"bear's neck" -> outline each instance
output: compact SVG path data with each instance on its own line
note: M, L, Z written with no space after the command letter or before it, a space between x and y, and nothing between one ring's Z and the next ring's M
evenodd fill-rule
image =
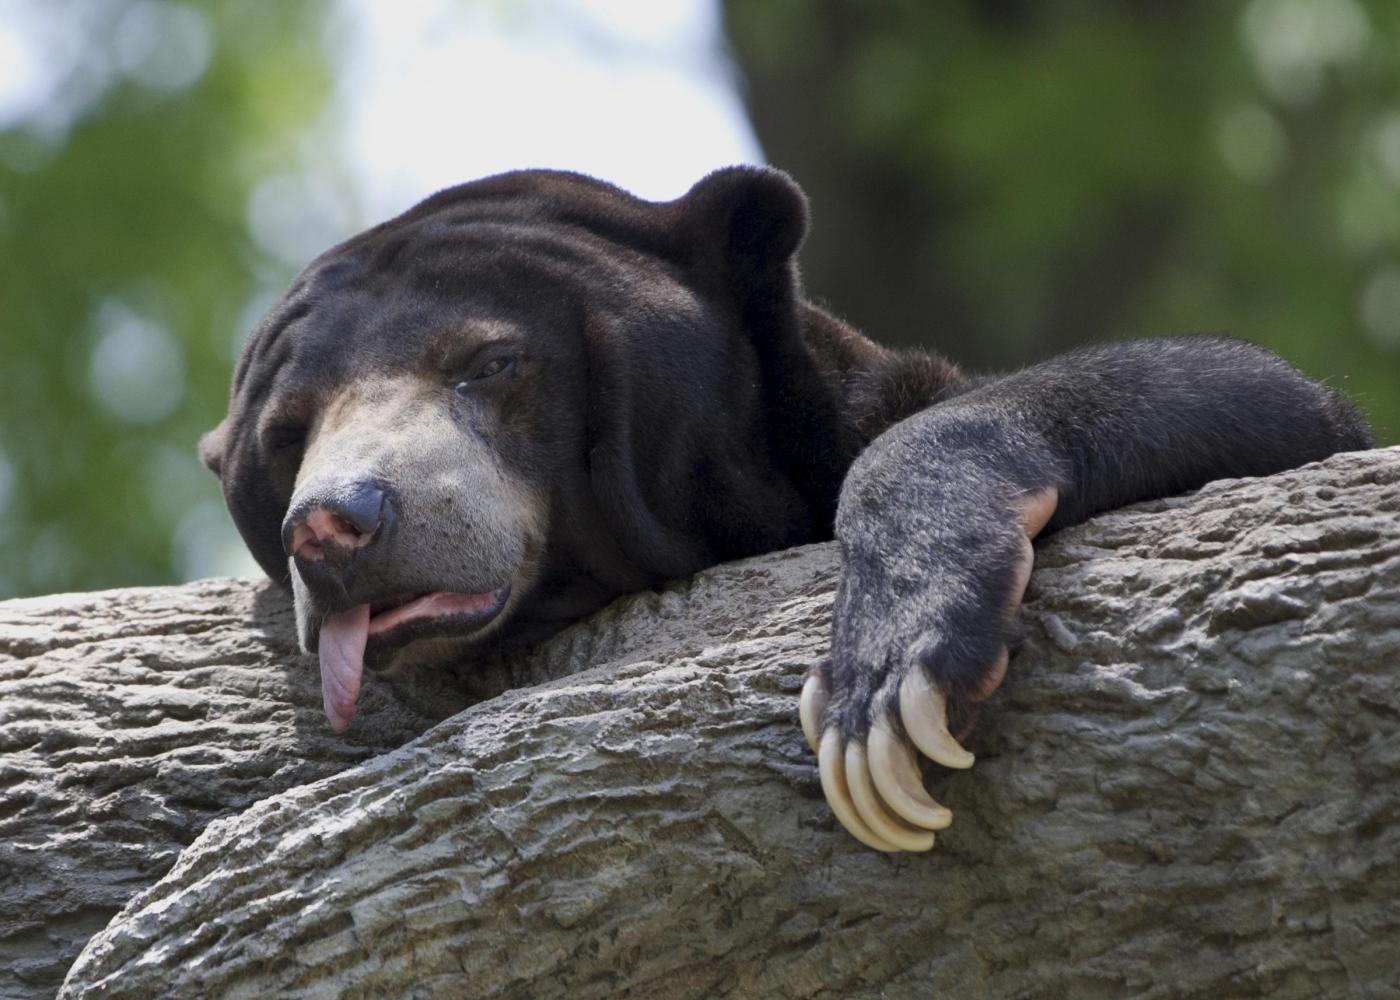
M862 446L895 423L935 403L966 391L973 384L957 367L941 356L920 350L896 350L882 347L819 307L804 301L799 305L799 324L803 340L838 401L845 423L860 437Z

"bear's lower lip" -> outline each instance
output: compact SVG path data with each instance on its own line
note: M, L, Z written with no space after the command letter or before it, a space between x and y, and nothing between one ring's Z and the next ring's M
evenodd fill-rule
M387 599L381 611L379 602L373 602L370 607L376 611L368 620L368 635L370 639L392 644L398 640L401 632L407 639L427 632L460 634L481 629L499 614L508 600L511 588L507 585L495 591L475 594L437 591L414 596L401 596Z

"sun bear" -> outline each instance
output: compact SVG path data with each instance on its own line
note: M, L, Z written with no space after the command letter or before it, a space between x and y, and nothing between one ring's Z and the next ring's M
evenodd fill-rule
M1171 337L1084 348L1008 375L971 377L935 354L886 350L803 298L794 258L809 215L799 187L776 169L737 167L711 173L676 201L647 202L587 176L553 171L513 172L448 189L315 258L254 331L235 370L228 416L200 442L240 533L265 572L292 591L302 647L319 655L326 714L336 730L352 722L363 671L437 662L540 639L618 597L733 559L835 537L843 555L829 661L806 680L798 711L834 815L855 837L878 850L927 850L952 817L924 788L924 758L954 768L973 763L958 741L1005 673L1013 619L1032 566L1031 539L1115 506L1192 489L1214 478L1267 474L1371 443L1365 423L1345 400L1262 348L1220 336Z

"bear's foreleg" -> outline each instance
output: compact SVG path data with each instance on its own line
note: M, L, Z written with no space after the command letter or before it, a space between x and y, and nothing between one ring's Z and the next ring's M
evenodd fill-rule
M1180 492L1224 476L1263 475L1370 444L1369 432L1351 405L1265 350L1228 338L1198 337L1143 341L1081 350L977 387L901 422L877 438L852 466L842 491L835 528L845 562L834 608L832 656L804 685L800 714L806 735L817 752L824 793L841 823L862 842L882 850L926 850L952 818L922 787L922 757L950 767L970 767L974 758L953 737L971 730L978 703L996 689L1005 673L1015 614L1031 570L1031 539L1044 528L1056 529L1123 503Z

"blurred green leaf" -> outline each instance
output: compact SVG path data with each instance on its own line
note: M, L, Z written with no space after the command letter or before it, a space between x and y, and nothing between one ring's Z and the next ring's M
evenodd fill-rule
M217 482L195 458L195 442L223 414L231 359L250 297L290 275L250 242L244 219L250 191L265 174L295 168L299 136L319 113L329 85L320 43L323 6L312 2L265 4L134 2L11 4L10 31L57 25L63 46L77 52L47 101L0 132L0 297L4 342L0 370L0 595L171 581L215 563L212 547L234 539L225 521L208 517L221 503ZM62 59L43 48L33 55L62 68Z

